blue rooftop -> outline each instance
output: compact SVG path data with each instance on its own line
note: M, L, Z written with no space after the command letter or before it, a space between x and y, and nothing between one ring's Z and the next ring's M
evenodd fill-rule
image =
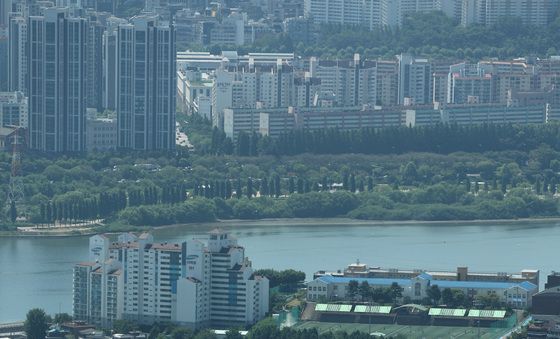
M396 282L399 286L411 286L413 282L409 279L396 279L374 278L366 278L344 277L336 277L328 275L327 275L316 278L326 283L347 283L351 281L356 281L359 283L366 281L371 285L389 286Z
M435 280L428 274L421 274L419 277L423 279L429 280L431 285L438 285L441 289L448 288L452 289L467 288L494 289L508 289L514 287L519 287L527 291L536 290L538 287L533 283L526 281L520 283L514 282L497 282L475 281L457 281ZM385 286L389 286L396 282L396 283L402 287L412 286L413 280L411 279L398 279L376 278L365 278L343 277L336 277L327 275L317 278L317 279L326 283L347 283L350 281L354 280L360 283L367 281L369 285Z

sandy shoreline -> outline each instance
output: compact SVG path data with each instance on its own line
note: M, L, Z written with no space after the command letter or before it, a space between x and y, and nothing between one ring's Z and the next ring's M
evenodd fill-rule
M500 219L460 220L435 221L415 220L404 220L400 221L390 220L385 221L381 220L363 220L344 218L291 218L269 219L245 220L238 219L224 220L217 220L212 222L187 224L175 224L152 227L150 228L156 230L183 227L201 228L222 227L229 227L233 226L242 227L267 226L286 226L290 227L295 226L333 226L341 224L369 226L381 226L385 225L396 226L401 225L405 226L416 225L452 225L456 224L473 225L487 224L508 225L527 223L537 223L541 222L552 223L560 223L560 217L555 217L551 218ZM30 232L26 233L13 231L9 232L0 232L0 237L80 237L89 236L97 233L95 227L87 230L82 229L80 234L76 234L76 229L65 232L61 230L42 232ZM132 226L129 231L133 231L136 229ZM110 233L121 233L119 232L107 232Z

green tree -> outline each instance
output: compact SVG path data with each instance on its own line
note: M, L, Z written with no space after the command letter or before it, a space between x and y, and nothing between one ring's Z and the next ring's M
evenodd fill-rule
M349 300L354 300L358 294L359 292L359 284L357 280L353 280L349 281L347 293L346 293Z
M407 185L411 185L412 184L418 180L418 172L415 163L411 162L409 162L402 170L402 182Z
M438 286L439 285L430 285L427 290L427 294L430 299L430 300L433 305L437 305L442 296L442 294Z
M248 198L251 199L253 195L253 182L252 178L248 178L247 181L246 189L246 193Z
M44 339L46 336L46 331L48 330L47 317L46 313L41 309L36 308L29 311L27 314L24 326L27 338L32 339Z
M14 200L11 200L10 205L10 221L13 223L15 223L17 219L17 213L18 215L16 204Z
M59 324L67 323L72 321L74 319L67 313L57 313L54 318L53 321L54 323Z
M359 288L359 294L362 298L362 300L369 300L371 297L371 288L368 282L364 280L360 285Z
M212 331L207 329L208 330L202 330L197 333L194 337L194 339L217 339L217 338L216 334Z
M236 198L238 198L238 199L242 197L242 188L241 179L238 179L236 182Z
M356 191L356 180L354 174L353 174L350 176L349 189L351 193L355 193Z
M231 329L230 329L226 332L225 339L243 339L243 336L239 333L241 329L235 328Z
M115 320L113 323L113 331L116 333L123 334L127 334L131 332L132 331L138 330L138 326L134 323L130 321L126 320Z
M269 189L269 183L267 178L266 177L262 179L262 182L260 192L262 196L267 196L270 194Z
M174 329L173 330L170 334L171 339L191 339L194 337L194 333L191 329L183 327L178 327Z
M454 305L454 296L452 290L449 288L445 288L441 293L441 297L443 304L444 304L449 307Z
M399 284L395 282L391 284L390 288L391 296L394 304L395 302L396 304L396 300L402 297L402 293L404 290L401 286L397 285Z

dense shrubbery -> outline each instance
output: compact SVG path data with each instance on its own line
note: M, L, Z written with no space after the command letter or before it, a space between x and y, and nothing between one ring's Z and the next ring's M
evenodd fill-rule
M140 226L144 225L151 226L155 226L184 223L206 222L215 220L216 213L214 204L210 201L206 199L193 199L178 204L148 205L133 207L129 207L118 213L119 219L131 225Z
M278 286L295 287L299 284L303 283L306 277L304 272L298 271L291 269L286 270L282 271L277 271L273 269L263 269L255 271L255 274L267 277L269 280L269 285L271 289Z
M311 218L316 217L347 217L369 220L421 220L430 221L492 219L511 219L533 217L558 216L558 203L551 197L540 197L534 194L530 187L520 187L511 189L505 194L499 191L486 191L482 190L477 193L465 191L462 185L437 184L423 188L414 188L404 191L387 187L381 187L369 192L354 194L345 191L333 192L314 192L299 194L295 193L285 198L276 198L264 197L251 199L245 198L224 200L220 198L209 199L205 198L196 198L183 203L172 205L156 205L133 207L128 208L119 213L119 218L122 223L139 226L143 225L154 226L169 224L210 221L217 217L221 219L251 219L289 217Z

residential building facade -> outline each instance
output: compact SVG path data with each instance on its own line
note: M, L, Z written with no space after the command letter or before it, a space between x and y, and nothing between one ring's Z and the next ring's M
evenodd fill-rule
M206 242L196 239L178 243L155 243L153 236L147 233L137 236L133 234L121 234L116 242L110 242L103 234L90 237L90 261L76 265L74 271L74 318L80 320L86 320L102 326L107 326L117 319L127 319L143 324L152 324L156 322L171 322L192 328L249 326L264 318L269 309L269 284L266 278L255 275L243 247L239 246L236 239L224 231L216 230L210 232Z
M117 101L116 106L118 125L118 147L123 149L144 150L171 150L175 148L176 68L175 32L172 25L158 21L157 17L147 16L140 16L132 19L132 23L119 26L117 35L116 80Z
M558 9L559 3L557 0L533 0L529 1L525 0L462 0L461 24L465 25L476 24L491 25L495 24L501 19L507 17L520 19L523 24L537 26L544 26L553 20Z
M67 8L50 8L45 10L43 16L30 16L28 23L28 34L29 56L28 65L29 88L29 148L47 152L81 152L85 150L86 77L86 53L88 26L87 21L83 18L72 16Z
M22 92L0 92L0 125L5 127L12 126L27 128L28 126L28 101Z

